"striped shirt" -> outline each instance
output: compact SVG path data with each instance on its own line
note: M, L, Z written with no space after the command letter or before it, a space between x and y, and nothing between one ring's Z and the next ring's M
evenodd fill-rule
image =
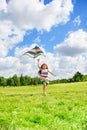
M48 69L44 69L46 70L41 70L41 78L48 78Z

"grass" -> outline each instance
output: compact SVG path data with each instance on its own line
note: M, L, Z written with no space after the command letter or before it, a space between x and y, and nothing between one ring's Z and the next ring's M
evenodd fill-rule
M45 96L43 96L42 91L42 86L37 86L17 87L4 87L6 88L0 87L0 130L87 130L87 85L86 81L81 83L59 84L53 85L49 85L47 88L47 95Z

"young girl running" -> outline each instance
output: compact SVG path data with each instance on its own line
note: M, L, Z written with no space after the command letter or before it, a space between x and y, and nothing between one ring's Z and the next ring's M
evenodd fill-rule
M40 59L36 60L38 61L38 65L39 71L38 73L40 77L41 81L43 85L43 94L46 95L46 88L49 83L48 73L49 73L54 76L56 76L56 75L49 71L47 64L43 63L40 67Z

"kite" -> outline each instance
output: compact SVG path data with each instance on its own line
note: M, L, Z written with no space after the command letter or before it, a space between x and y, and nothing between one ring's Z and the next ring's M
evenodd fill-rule
M36 58L41 55L44 55L44 52L37 46L35 46L35 47L28 51L23 54L24 55L25 55L29 56L33 58Z
M44 56L45 56L43 51L37 46L35 46L35 47L24 53L20 58L20 63L22 63L22 56L26 56L25 55L35 59L36 58L43 55Z

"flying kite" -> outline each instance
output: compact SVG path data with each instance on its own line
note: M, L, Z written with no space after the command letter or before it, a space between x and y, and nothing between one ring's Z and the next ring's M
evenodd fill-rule
M35 46L35 47L28 51L23 54L24 55L25 55L29 56L33 58L36 58L41 55L44 55L44 52L37 46Z
M43 55L44 56L45 56L43 51L37 46L35 46L35 47L24 53L20 58L20 63L22 63L22 56L26 56L25 55L35 59L36 58Z

